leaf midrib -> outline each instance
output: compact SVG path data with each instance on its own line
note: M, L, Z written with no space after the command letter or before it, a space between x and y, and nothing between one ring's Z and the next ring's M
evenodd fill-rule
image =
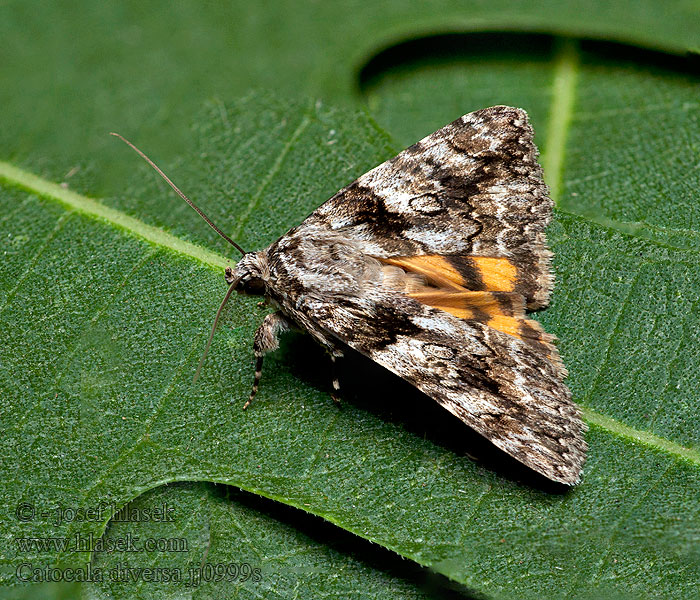
M552 99L545 151L542 158L543 170L550 189L550 195L555 205L559 205L560 190L563 182L564 158L567 136L574 108L579 65L579 48L576 40L565 38L558 38L554 58L552 92Z
M69 209L103 221L115 227L120 228L149 242L168 249L178 254L192 258L213 269L220 269L230 264L230 259L208 250L199 245L188 242L105 205L93 199L77 193L6 162L0 160L0 179L10 185L59 203ZM582 407L583 416L588 423L618 438L625 438L656 450L665 452L700 466L700 450L687 447L647 431L636 429L608 416L586 407ZM621 227L617 228L602 224L582 216L560 211L582 220L594 223L600 227L606 227L628 237L639 237ZM642 237L651 244L659 243Z
M675 246L634 233L643 229L670 234L676 234L694 238L700 238L700 233L692 230L670 228L641 222L626 222L609 219L605 217L572 213L559 207L559 201L564 183L564 170L566 146L569 128L573 118L576 99L576 87L581 63L579 42L572 38L559 37L555 39L556 44L553 59L552 99L546 140L541 161L546 181L549 187L550 195L559 212L576 217L605 228L613 230L632 237L643 239L663 248L700 253L700 246L691 243L687 246Z
M118 228L123 229L157 245L167 248L177 253L192 257L209 266L224 269L231 261L196 244L190 243L130 216L118 210L109 207L93 199L75 192L4 161L0 161L0 179L12 186L60 203L71 211L76 211L92 218L104 221Z

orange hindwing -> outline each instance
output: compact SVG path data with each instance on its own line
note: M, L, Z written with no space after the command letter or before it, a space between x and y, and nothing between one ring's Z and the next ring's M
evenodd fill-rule
M525 298L517 292L518 268L507 258L501 257L422 255L384 258L380 262L400 268L406 272L423 278L424 285L407 294L422 303L447 312L459 318L479 321L492 328L520 339L546 345L549 352L553 336L546 333L536 321L525 318Z

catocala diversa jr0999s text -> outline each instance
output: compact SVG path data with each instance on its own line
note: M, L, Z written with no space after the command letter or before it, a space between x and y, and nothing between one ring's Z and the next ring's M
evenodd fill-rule
M553 284L544 230L551 218L552 206L537 158L532 129L524 110L496 105L463 116L368 172L337 193L302 222L265 249L246 253L207 218L141 151L124 139L222 236L244 255L234 268L226 268L227 291L222 308L232 292L263 296L277 311L266 316L253 339L257 362L253 389L246 407L257 393L264 354L278 348L278 334L291 328L306 331L337 360L348 345L417 387L509 455L553 481L571 485L578 482L587 448L583 435L586 428L563 380L567 374L551 336L524 312L547 307Z

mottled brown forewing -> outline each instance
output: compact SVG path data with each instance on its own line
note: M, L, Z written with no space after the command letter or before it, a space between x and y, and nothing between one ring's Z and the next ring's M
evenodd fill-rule
M578 482L586 453L585 426L564 382L566 371L550 336L524 311L546 307L553 283L544 230L551 217L552 204L537 161L538 154L525 111L500 105L465 115L352 182L259 256L269 271L269 294L281 308L281 312L332 350L337 339L364 354L417 387L513 457L554 481L570 484Z

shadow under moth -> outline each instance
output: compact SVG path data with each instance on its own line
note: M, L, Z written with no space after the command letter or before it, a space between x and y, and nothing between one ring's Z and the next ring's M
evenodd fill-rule
M547 307L553 283L544 230L551 218L552 206L537 158L538 153L526 112L513 107L497 106L469 113L433 133L343 188L302 222L265 249L246 253L193 204L147 156L122 137L225 239L244 255L234 268L227 267L225 275L229 288L216 316L207 350L222 309L232 292L261 296L278 310L266 316L253 338L256 361L254 384L245 409L257 392L264 354L278 348L278 334L291 328L307 332L328 351L333 362L342 357L345 344L409 382L512 457L553 481L571 485L578 483L587 448L583 435L586 427L564 381L567 374L551 336L525 312ZM339 380L333 379L334 399Z

